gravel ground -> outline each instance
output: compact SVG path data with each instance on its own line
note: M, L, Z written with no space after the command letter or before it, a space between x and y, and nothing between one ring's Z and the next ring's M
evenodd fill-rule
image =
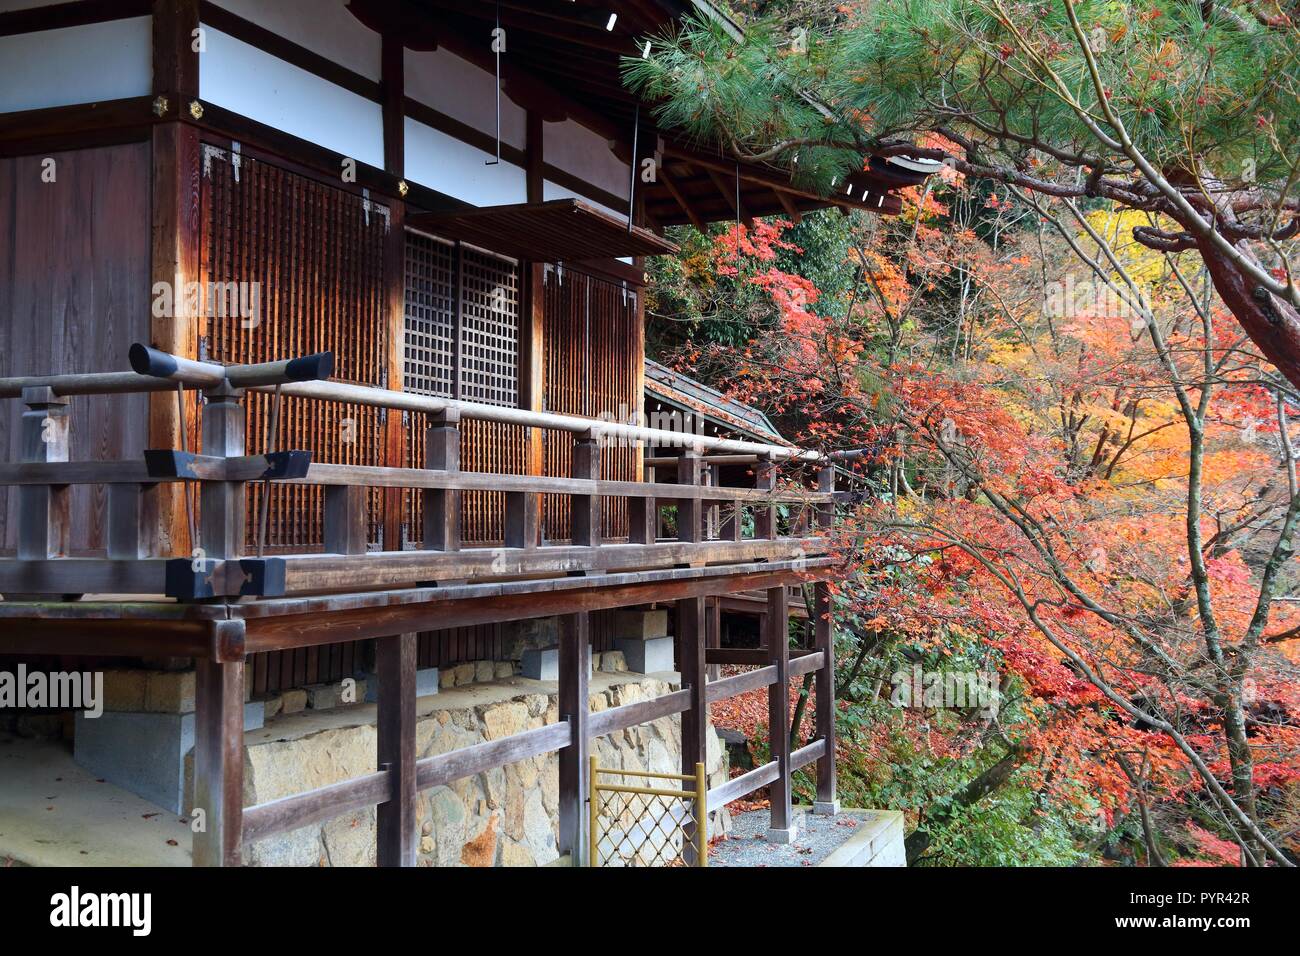
M733 815L733 830L729 837L713 845L709 857L709 867L787 867L816 865L855 834L861 821L846 815L831 817L795 812L798 830L794 843L781 845L767 842L764 838L769 826L770 814L766 808Z

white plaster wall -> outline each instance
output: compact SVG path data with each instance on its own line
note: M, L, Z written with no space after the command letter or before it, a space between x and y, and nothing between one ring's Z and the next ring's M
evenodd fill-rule
M605 137L572 120L567 120L561 123L545 123L543 127L544 154L546 163L576 176L616 196L627 196L629 180L629 166L614 155Z
M379 81L381 73L381 37L352 16L342 0L216 0L214 4L372 80Z
M434 189L477 206L522 203L526 201L526 177L524 169L504 161L495 165L486 165L492 156L481 150L407 117L405 124L405 177L412 182Z
M151 16L0 37L0 113L104 101L150 94L152 86ZM38 5L21 1L1 9L21 9Z
M405 51L404 72L404 89L407 96L484 133L495 136L496 124L496 103L495 76L443 49L433 51ZM501 133L503 142L522 149L526 142L526 112L502 93L501 98ZM484 36L485 48L491 39Z
M375 167L383 168L382 107L377 104L210 27L206 27L207 51L200 56L200 97L207 101Z

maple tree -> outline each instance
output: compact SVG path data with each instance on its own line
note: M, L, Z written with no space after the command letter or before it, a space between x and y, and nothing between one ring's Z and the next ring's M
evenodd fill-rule
M626 60L627 82L659 103L659 122L752 163L766 163L806 187L828 193L864 166L864 156L939 159L963 174L1013 186L1047 199L1104 200L1143 214L1131 230L1132 239L1158 252L1195 251L1226 308L1290 387L1300 387L1300 287L1295 280L1292 241L1300 230L1300 153L1293 148L1300 128L1300 26L1289 6L1276 0L1130 0L880 0L854 3L749 3L756 13L781 15L749 21L740 39L715 21L702 21L676 34L656 39L648 56Z
M803 274L799 234L822 231L839 217L812 217L797 229L779 220L688 239L690 266L660 274L653 304L661 310L697 302L680 287L736 283L762 294L743 298L750 341L685 342L678 358L774 414L789 437L825 449L867 449L856 461L860 505L835 532L859 571L837 593L844 766L878 799L897 793L901 762L960 768L921 782L908 855L947 854L989 832L1017 833L988 794L1015 792L1034 813L1051 804L1058 818L1136 826L1147 862L1223 860L1224 840L1248 863L1286 863L1300 771L1294 650L1300 622L1296 604L1276 600L1292 583L1291 543L1299 511L1290 396L1216 300L1210 278L1188 253L1152 250L1129 239L1132 213L1106 203L1065 218L1021 191L994 190L950 170L941 180L908 192L901 217L846 225L839 270L853 279L828 296ZM930 668L995 668L1004 702L995 721L920 707L921 722L888 720L888 674L914 660Z

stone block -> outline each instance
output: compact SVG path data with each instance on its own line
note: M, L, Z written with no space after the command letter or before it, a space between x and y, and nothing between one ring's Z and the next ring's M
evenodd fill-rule
M643 640L639 639L619 638L616 643L624 658L626 669L631 672L647 674L673 671L675 667L674 658L673 640L667 636Z
M419 669L416 673L416 698L436 695L441 685L440 671L437 667ZM377 682L372 680L368 682L368 686L375 687L374 696L377 700Z
M475 674L474 678L475 682L489 682L493 680L495 676L495 671L494 662L489 660L482 660L474 662L475 670Z
M342 684L311 684L304 689L307 696L307 707L314 710L320 710L333 709L341 704L342 690Z
M272 719L280 714L283 706L283 695L276 695L267 697L261 700L264 706L264 719Z
M450 669L442 670L439 675L438 682L440 688L445 689L455 688L455 669Z
M765 838L767 842L777 844L789 844L794 842L798 833L798 826L790 826L792 827L782 829L774 828L769 828L766 832Z
M195 709L195 673L192 669L184 671L159 671L147 673L144 706L142 710L159 713L179 714L192 713ZM246 687L251 687L251 681L245 681Z
M281 712L286 715L297 713L306 709L308 699L307 690L300 688L283 691Z
M185 814L186 758L195 745L195 715L143 712L106 712L98 718L87 718L77 711L74 741L74 761L97 776L178 814ZM244 706L245 731L263 727L264 709L261 701Z
M145 710L146 690L150 672L143 670L114 669L104 671L103 703L104 711L128 711L139 712Z
M520 663L520 674L526 678L551 681L558 680L559 670L559 646L543 648L528 649L523 652ZM591 675L591 653L589 645L587 649L588 669L588 674Z
M260 729L264 727L266 716L266 702L262 700L245 702L244 711L244 731L248 731Z
M653 610L618 610L615 615L615 633L621 638L645 640L667 636L668 613L667 609L655 609Z
M628 671L628 666L625 656L621 650L605 651L601 656L599 671L610 673L623 673Z
M506 679L512 677L514 673L514 668L512 662L508 661L499 661L494 663L494 679Z
M455 686L461 686L473 683L475 679L475 665L471 662L468 662L455 665L454 669L455 673Z

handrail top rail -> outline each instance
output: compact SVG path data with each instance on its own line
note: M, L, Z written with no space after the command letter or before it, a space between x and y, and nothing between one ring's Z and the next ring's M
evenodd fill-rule
M827 464L826 456L814 451L738 439L729 439L594 418L477 403L327 380L333 371L333 354L329 352L280 361L242 365L225 365L191 360L136 343L129 351L133 371L0 378L0 398L21 398L27 388L48 387L57 396L150 392L187 386L206 390L226 383L233 388L267 391L279 389L283 394L310 399L467 418L588 435L598 440L611 439L719 453L752 454L775 461L788 460Z

